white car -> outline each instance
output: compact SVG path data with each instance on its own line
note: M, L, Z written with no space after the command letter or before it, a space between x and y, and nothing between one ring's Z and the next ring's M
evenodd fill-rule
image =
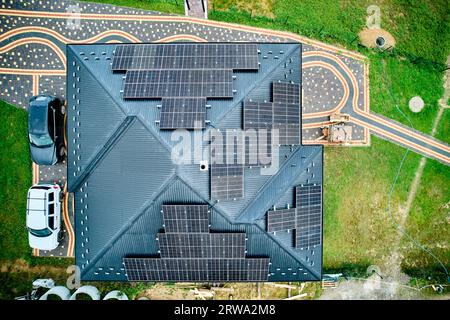
M59 185L55 184L38 184L31 187L28 192L27 201L26 225L28 230L30 247L40 250L53 250L57 248L61 239L60 240L61 222L61 189Z

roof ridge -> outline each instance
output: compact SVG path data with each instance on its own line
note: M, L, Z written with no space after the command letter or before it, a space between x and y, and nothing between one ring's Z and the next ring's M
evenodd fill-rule
M73 192L73 191L78 189L81 184L90 176L93 171L100 163L105 157L108 153L117 143L134 123L136 119L136 116L126 116L124 120L119 124L107 140L101 149L96 153L94 155L92 159L86 166L82 173L73 181L68 185L69 192Z

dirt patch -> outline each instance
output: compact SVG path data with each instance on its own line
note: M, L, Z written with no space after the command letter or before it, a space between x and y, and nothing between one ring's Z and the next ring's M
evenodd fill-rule
M397 282L390 279L382 279L377 275L375 274L366 279L353 279L340 282L339 285L335 288L326 289L320 298L320 300L369 300L414 299L423 299L424 297L420 293Z
M64 274L67 268L63 267L54 267L46 265L40 266L30 266L24 259L19 259L12 262L7 262L0 265L0 272L4 273L8 272L9 273L30 273L39 275L42 274Z
M442 97L439 101L440 106L443 108L449 108L450 106L450 69L449 69L445 72L444 77L444 93ZM450 56L448 56L447 59L446 64L449 65L450 65Z
M384 43L382 47L383 49L386 48L391 48L395 47L396 42L394 37L387 31L383 29L363 29L359 34L359 36L361 44L367 47L371 48L375 48L379 47L377 44L377 40L380 36L384 39Z
M252 16L265 16L270 18L274 18L273 9L274 4L276 0L261 0L257 1L239 0L214 0L209 2L210 9L221 10L227 10L233 7L239 10L246 11L252 14Z
M145 290L138 295L137 299L145 297L151 300L195 300L196 298L193 292L192 292L187 288L181 288L174 285L169 285L157 284L150 289Z

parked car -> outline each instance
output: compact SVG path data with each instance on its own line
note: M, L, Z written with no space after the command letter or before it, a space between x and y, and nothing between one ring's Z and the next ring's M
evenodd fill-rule
M64 99L48 95L39 95L31 98L29 104L28 131L29 135L30 151L32 160L37 164L42 165L52 165L62 160L66 154L66 150L64 141L65 127L65 112Z
M28 230L30 247L41 250L53 250L57 248L61 240L61 201L62 195L60 186L56 184L36 184L29 189L27 199L26 226Z

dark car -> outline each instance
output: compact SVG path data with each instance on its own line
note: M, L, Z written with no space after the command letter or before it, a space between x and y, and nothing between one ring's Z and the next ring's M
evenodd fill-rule
M43 165L52 165L62 160L66 154L64 138L65 132L65 112L64 99L48 95L39 95L31 98L29 104L29 108L28 129L30 146L31 158L36 164Z

